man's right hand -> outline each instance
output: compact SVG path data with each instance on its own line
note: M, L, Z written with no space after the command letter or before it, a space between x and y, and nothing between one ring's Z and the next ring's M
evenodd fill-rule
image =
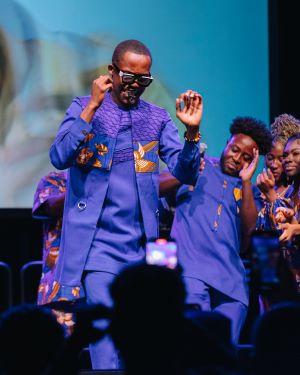
M88 105L94 106L97 110L98 109L102 102L104 98L105 93L108 89L112 88L112 80L110 76L108 75L100 75L98 78L93 81L92 86L91 93L91 97L90 101Z
M93 118L95 113L102 103L105 95L106 91L112 88L112 80L110 76L108 75L100 75L98 78L93 81L92 85L91 94L91 98L89 102L82 112L80 116L83 120L89 123L91 122Z

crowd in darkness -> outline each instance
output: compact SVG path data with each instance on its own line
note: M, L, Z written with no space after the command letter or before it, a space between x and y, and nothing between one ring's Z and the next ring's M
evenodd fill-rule
M179 269L173 269L152 265L135 265L121 272L112 283L110 290L113 301L113 307L108 309L101 305L90 306L82 304L72 308L75 313L76 325L72 334L66 337L62 326L47 307L34 305L19 305L3 313L1 317L0 335L1 339L0 346L1 374L78 374L80 370L79 354L89 342L103 339L106 334L111 336L119 352L125 374L252 374L290 374L296 367L300 352L299 336L300 326L300 305L297 301L282 302L274 305L273 309L260 316L253 328L252 337L252 346L247 355L231 343L230 320L218 312L205 312L185 304L186 292ZM100 318L110 321L109 325L104 331L93 326L93 321Z

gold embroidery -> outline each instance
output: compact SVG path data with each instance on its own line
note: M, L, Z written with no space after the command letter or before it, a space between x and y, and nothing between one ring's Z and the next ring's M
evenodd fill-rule
M138 144L138 150L134 151L135 167L136 172L153 172L158 167L157 163L154 162L149 160L144 159L145 153L151 151L156 146L158 142L157 141L153 141L143 146L139 143Z
M102 164L99 159L96 159L92 166L94 167L101 168L102 166Z
M88 148L83 148L80 152L76 159L77 163L80 164L87 164L89 160L93 157L94 153L90 151L90 148L86 147Z
M220 216L221 215L222 205L221 203L218 207L218 211L216 212L218 212L218 216Z
M73 287L72 290L72 295L75 297L79 297L80 295L80 287Z
M47 302L49 303L50 302L55 298L58 293L60 289L60 284L58 282L54 281L52 287L52 291L49 297Z
M158 141L153 141L151 142L150 142L147 144L143 146L145 152L148 152L152 150L158 143Z
M236 201L238 201L242 199L242 190L239 188L234 188L234 189L233 193Z
M108 153L108 149L106 145L102 144L95 144L95 146L97 149L99 155L103 156L103 155Z
M50 267L51 268L55 265L59 254L59 248L58 246L56 247L51 247L46 259L46 265Z
M95 134L91 133L87 134L87 135L84 139L85 144L87 142L88 142L94 138Z
M59 185L61 184L57 182L57 180L49 178L47 178L47 181L51 183L53 185L57 187L58 187L59 191L64 192L66 191L66 189L65 182L63 186Z

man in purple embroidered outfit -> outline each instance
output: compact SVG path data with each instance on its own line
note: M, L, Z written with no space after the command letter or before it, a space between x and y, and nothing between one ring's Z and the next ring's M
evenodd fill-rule
M54 166L59 169L69 168L60 253L55 280L49 293L49 300L64 298L75 298L86 295L88 303L101 303L111 306L108 288L117 273L126 266L144 260L144 248L145 242L158 236L158 190L159 156L168 166L170 171L183 183L192 184L196 181L199 168L199 153L197 144L200 138L199 127L202 115L202 97L192 90L185 91L176 101L176 115L187 127L184 146L180 143L177 129L167 112L163 109L139 98L153 79L150 72L152 60L150 52L144 44L135 40L127 40L119 44L113 53L112 62L108 67L109 74L101 76L93 82L91 97L76 97L69 108L50 151L51 160ZM109 337L90 347L93 368L118 368L117 359Z
M199 176L194 187L184 186L172 176L165 173L161 178L160 191L163 196L177 191L175 215L172 228L171 235L177 242L179 262L183 268L183 275L187 290L187 302L201 305L202 309L221 313L230 318L232 323L232 340L236 345L247 313L248 294L245 270L239 254L240 250L247 249L247 243L252 232L255 228L260 195L256 188L252 187L251 180L258 162L259 154L266 154L271 146L271 137L270 133L263 123L251 117L238 117L233 122L230 128L231 136L220 158L213 158L205 156L205 167Z

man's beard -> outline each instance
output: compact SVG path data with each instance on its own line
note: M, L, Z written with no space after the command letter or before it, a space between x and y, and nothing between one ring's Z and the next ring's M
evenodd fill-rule
M228 175L231 176L235 177L239 177L239 173L240 171L235 172L237 173L229 173L224 170L224 151L223 151L220 158L220 163L221 169L223 173Z

